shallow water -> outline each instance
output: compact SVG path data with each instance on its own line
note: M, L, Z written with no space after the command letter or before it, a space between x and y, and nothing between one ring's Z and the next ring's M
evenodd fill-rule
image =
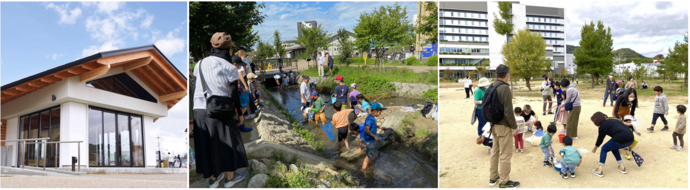
M403 148L399 148L394 145L389 145L380 150L381 154L377 160L373 162L366 171L351 171L355 177L359 178L366 187L384 187L407 188L427 188L438 187L437 180L437 168L431 163L415 152ZM270 93L277 99L282 106L292 111L292 115L303 124L304 127L316 134L317 140L323 142L323 146L326 153L332 160L336 160L350 165L354 168L361 168L363 162L363 158L351 163L347 163L344 159L339 159L337 136L333 137L337 140L331 141L323 130L319 129L322 124L306 123L302 114L299 110L301 107L301 100L299 92L299 86L292 86L287 89L278 90L275 87L269 88ZM375 100L385 106L403 106L413 104L422 104L425 102L400 98ZM325 111L327 120L326 124L330 122L335 111L330 103L330 95L321 96L327 104ZM355 148L357 144L356 138L348 134L348 141L351 148Z

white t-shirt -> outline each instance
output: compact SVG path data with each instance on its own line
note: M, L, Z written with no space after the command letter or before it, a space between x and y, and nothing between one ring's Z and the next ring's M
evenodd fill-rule
M470 79L465 79L464 82L465 87L464 85L465 88L470 88L471 83L472 85L472 80Z
M323 66L324 62L324 58L325 60L324 56L318 56L317 61L319 66Z
M209 56L196 64L193 72L195 77L197 76L193 98L193 102L194 104L193 109L206 109L206 99L204 95L201 79L200 70L200 66L203 66L204 79L206 79L207 91L208 96L230 96L227 90L229 83L234 81L239 80L238 68L236 67L224 59L213 56Z
M302 82L300 88L300 93L304 95L304 99L308 102L311 102L310 97L310 93L311 95L310 89L308 84L304 82ZM300 100L301 102L303 101L301 100Z
M490 131L490 127L491 127L489 122L486 122L485 126L482 128L483 132L482 136L483 135L486 138L493 139L493 137Z
M238 73L242 72L243 76L241 77L246 77L247 73L245 70L245 67L241 67L238 69Z

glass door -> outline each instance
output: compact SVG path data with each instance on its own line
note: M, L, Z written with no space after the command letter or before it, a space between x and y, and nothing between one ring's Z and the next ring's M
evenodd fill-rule
M144 167L143 132L143 127L141 121L141 116L134 115L100 108L91 107L89 111L89 166L129 167L135 166L140 167Z

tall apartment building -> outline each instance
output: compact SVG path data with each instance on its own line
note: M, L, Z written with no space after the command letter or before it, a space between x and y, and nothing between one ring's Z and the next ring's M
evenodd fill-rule
M499 14L498 2L448 2L440 1L439 6L439 71L441 77L459 78L469 75L474 78L480 76L476 71L476 65L480 64L484 59L490 60L489 72L481 75L484 76L493 77L492 73L498 65L503 64L503 57L500 51L507 38L496 33L492 25L494 19L501 19L494 17L494 13ZM564 8L534 6L522 4L516 1L512 5L511 12L513 16L514 32L526 28L534 32L540 32L547 45L546 58L552 60L552 70L557 71L560 65L565 65L565 58L566 50L565 45ZM443 76L448 74L452 76Z

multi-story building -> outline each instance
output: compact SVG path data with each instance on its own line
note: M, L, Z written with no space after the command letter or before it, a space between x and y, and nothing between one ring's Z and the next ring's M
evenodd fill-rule
M508 38L496 33L492 25L494 19L501 19L494 17L494 13L499 14L498 2L440 2L439 4L439 71L441 77L457 78L469 75L475 78L479 76L476 67L484 60L490 60L489 70L493 72L498 65L503 64L503 57L500 50ZM563 8L533 6L513 2L511 12L513 16L514 32L526 28L532 31L541 33L547 45L546 59L552 60L552 70L558 70L559 65L565 65L565 56L566 52L565 43L564 12ZM493 77L492 72L482 73L482 76ZM448 73L452 76L443 76Z
M417 57L422 58L422 52L426 49L424 48L434 50L431 46L435 43L426 43L429 37L420 33L415 33L415 47L414 45L415 52L413 52ZM423 17L429 16L432 12L426 10L425 7L427 2L425 1L421 1L417 2L417 14L414 15L413 22L416 28L418 22L424 22L422 18ZM438 8L438 2L435 1L430 3L435 3ZM406 48L405 52L409 51ZM426 54L429 55L429 53Z

